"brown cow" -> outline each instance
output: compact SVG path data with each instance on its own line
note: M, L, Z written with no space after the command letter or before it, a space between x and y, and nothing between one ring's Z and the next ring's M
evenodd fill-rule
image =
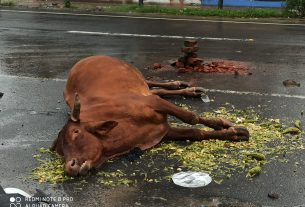
M65 170L70 176L85 175L90 169L98 167L110 158L127 153L136 148L143 150L150 148L158 144L162 139L181 140L189 140L224 139L238 141L249 140L249 134L246 128L238 127L233 127L231 122L224 119L207 119L199 117L195 113L184 110L158 96L162 95L173 94L189 96L197 96L201 94L200 88L189 88L187 83L177 81L165 83L146 81L140 72L131 65L115 58L104 56L94 56L83 59L72 68L69 75L64 93L64 97L66 102L72 110L70 118L59 134L53 145L53 149L65 158ZM171 128L167 120L168 115L174 116L191 125L202 124L212 128L217 131L205 131L197 129ZM162 87L167 89L158 89L150 90L149 87Z

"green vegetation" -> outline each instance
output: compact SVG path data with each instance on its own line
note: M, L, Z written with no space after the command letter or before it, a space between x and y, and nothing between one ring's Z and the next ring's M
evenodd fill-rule
M297 133L289 127L287 127L278 119L264 119L251 108L244 110L229 110L222 107L212 112L208 112L201 115L205 117L222 117L230 120L236 125L245 126L249 131L251 136L249 142L235 142L215 140L196 142L190 142L186 147L176 142L164 143L159 147L152 150L148 153L157 153L166 150L171 152L169 157L176 158L182 163L182 167L191 170L210 173L216 183L220 183L225 179L229 178L238 172L248 171L246 177L251 178L263 172L263 166L273 160L277 160L281 162L289 162L284 156L297 150L304 149L304 140L300 137L305 133L297 128ZM180 123L173 123L174 126L182 127L186 124ZM187 110L189 106L181 106ZM208 130L205 127L200 129Z
M64 0L65 9L66 8L71 8L71 1L69 0Z
M301 123L299 120L293 121L290 125L297 125L299 128L286 126L278 119L267 119L262 117L251 108L243 110L230 110L224 107L221 107L214 111L201 114L201 116L208 117L222 117L230 120L236 125L247 127L251 135L250 140L246 142L238 142L215 140L207 140L195 142L186 141L176 142L164 142L152 149L146 152L139 158L132 162L129 161L124 158L116 158L107 162L102 169L96 175L97 177L96 182L102 185L112 186L121 185L135 185L142 182L154 183L169 180L173 174L183 170L190 170L210 173L213 178L214 182L220 184L224 180L236 175L241 174L250 179L256 177L260 174L264 173L264 166L269 163L275 161L284 163L289 162L286 155L293 153L299 150L304 150L305 139L303 137L304 133L301 129ZM46 149L42 148L39 155L34 156L38 161L40 165L32 171L32 177L40 182L60 183L72 179L64 173L63 162L62 158ZM191 127L184 123L175 121L170 124L175 127ZM198 128L204 130L212 130L201 125L197 125ZM185 105L179 105L184 109L188 110L192 107Z
M5 1L3 2L0 0L0 6L11 6L9 7L14 6L15 6L15 3L12 1Z
M128 13L137 13L144 14L142 13L153 14L151 13L185 16L203 16L201 17L210 16L242 18L277 18L284 17L282 18L291 17L305 17L305 0L287 0L287 7L282 9L274 8L230 8L218 9L215 7L187 6L183 7L184 8L174 6L158 5L151 5L139 6L138 4L112 5L107 4L103 5L95 3L84 3L74 2L72 6L71 0L64 0L63 2L65 8L77 9L82 10L95 10L98 8L99 11L107 12ZM0 6L14 6L17 4L12 0L0 0Z
M64 171L63 159L58 155L54 152L53 152L48 149L44 148L40 148L39 150L40 154L37 154L33 156L39 163L39 166L32 171L32 178L39 181L41 183L48 182L54 184L63 182L72 179L72 177L67 176Z
M109 186L125 185L130 186L128 185L134 184L135 180L131 180L130 178L127 178L126 173L125 173L118 169L119 170L117 170L113 172L104 172L102 171L97 173L98 177L99 175L98 183Z
M305 17L305 0L287 0L287 5L286 9L287 13L291 16L298 17Z
M279 9L257 8L232 9L221 9L223 10L209 8L199 7L186 7L182 9L181 8L165 6L153 5L146 5L141 7L137 5L115 5L111 6L106 6L102 9L107 12L118 12L141 13L155 13L175 15L198 16L213 16L228 17L253 18L276 17L286 17L286 13Z

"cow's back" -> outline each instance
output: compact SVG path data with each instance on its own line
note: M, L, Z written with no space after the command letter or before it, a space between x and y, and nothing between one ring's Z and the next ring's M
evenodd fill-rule
M81 98L82 105L90 104L88 102L113 96L115 95L120 96L120 94L137 94L146 96L151 94L143 76L135 67L125 62L115 58L106 56L93 56L84 59L75 64L71 70L69 75L64 93L65 99L68 105L72 107L74 100L74 95L77 91Z

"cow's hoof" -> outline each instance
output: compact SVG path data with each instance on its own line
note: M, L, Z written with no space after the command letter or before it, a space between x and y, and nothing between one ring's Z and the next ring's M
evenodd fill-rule
M249 141L249 139L250 135L248 130L244 127L239 126L236 126L228 128L231 129L237 134L235 135L234 135L232 140L235 141Z
M185 93L186 96L191 97L202 97L200 96L204 93L204 89L201 87L192 87L184 89Z

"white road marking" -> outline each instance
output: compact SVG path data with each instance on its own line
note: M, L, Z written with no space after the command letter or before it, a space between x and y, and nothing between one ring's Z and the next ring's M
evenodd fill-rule
M250 42L255 40L253 39L246 39L230 38L226 38L208 37L204 37L184 36L175 36L167 35L139 34L126 33L106 32L100 32L82 31L60 31L63 32L74 34L93 35L110 36L114 36L133 37L137 37L156 38L163 38L182 39L186 39L184 38L191 39L209 40L218 41L243 41ZM0 27L0 29L11 30L28 30L32 31L32 29L18 28L10 28ZM35 32L37 30L36 28Z
M288 94L272 93L265 93L246 91L240 91L228 90L216 89L212 89L201 87L205 92L216 93L230 94L237 95L259 96L268 97L289 98L291 98L305 100L305 96L303 95L292 95ZM0 74L0 78L22 79L29 80L34 81L32 80L45 81L65 82L67 81L67 79L56 78L52 79L46 78L39 78L33 77L17 76Z
M242 91L225 90L217 89L211 89L203 88L206 92L219 93L229 94L242 95L260 96L278 97L287 98L304 99L305 99L305 96L301 95L291 95L287 94L269 93L252 92Z
M118 15L97 14L79 13L74 13L56 12L36 11L28 11L10 10L6 10L2 9L1 12L24 13L41 14L62 15L80 16L99 17L117 18L138 19L158 20L177 21L199 22L203 22L222 23L245 24L269 25L286 26L304 26L305 28L305 24L282 23L264 22L259 22L243 21L223 20L219 20L199 19L177 18L156 17L148 17L138 16Z
M223 41L255 41L252 39L245 39L227 38L223 38L205 37L200 37L184 36L180 36L162 35L158 35L140 34L122 33L103 32L99 32L81 31L67 31L68 33L77 34L93 35L110 36L114 36L133 37L137 37L156 38L161 38L180 39L197 39L204 40Z
M17 79L21 79L33 81L37 80L40 81L49 81L62 82L66 82L67 80L68 79L52 78L53 79L47 78L42 78L32 77L22 76L18 76L10 75L0 74L0 78L4 78Z

